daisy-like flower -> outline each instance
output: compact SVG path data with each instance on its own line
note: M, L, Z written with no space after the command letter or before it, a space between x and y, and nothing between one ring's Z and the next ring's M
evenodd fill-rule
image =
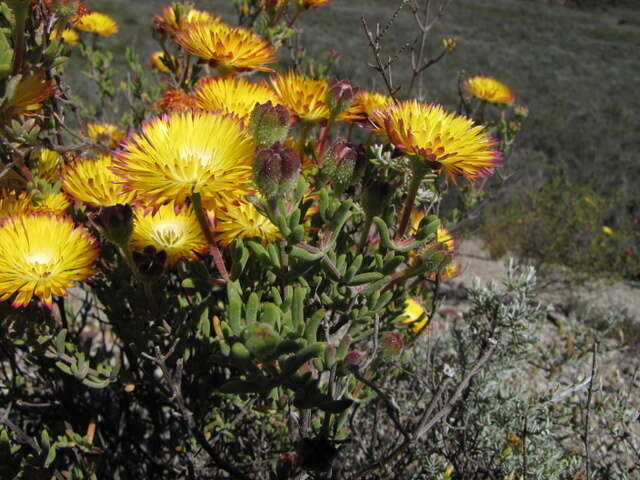
M97 34L103 36L110 36L116 34L119 29L117 22L112 18L105 14L97 12L92 12L87 14L79 16L75 22L74 25L77 29L85 32Z
M92 267L99 254L95 241L85 228L76 227L70 218L47 214L28 214L11 217L0 224L0 302L13 298L13 307L27 306L35 294L47 307L52 308L53 296L66 296L68 289L74 286L72 282L84 281L95 272Z
M475 98L497 104L510 104L514 102L515 96L511 89L503 83L490 77L475 76L468 79L464 85L464 89Z
M330 0L296 0L298 7L304 10L307 10L327 5L330 3Z
M252 172L252 161L255 151L255 143L237 116L216 113L175 111L169 114L154 118L144 125L141 132L131 137L124 145L112 169L120 177L125 191L136 190L148 203L163 203L172 199L178 204L184 203L187 197L199 192L205 208L213 208L245 194L248 190Z
M456 240L453 236L449 231L449 230L441 226L439 226L436 233L436 241L447 254L453 254L456 252L457 244Z
M31 156L32 161L35 161L35 169L39 178L45 180L50 183L54 183L59 180L61 169L64 163L63 157L57 152L53 150L43 148L40 149Z
M268 102L277 103L276 97L273 91L263 84L251 82L241 77L220 77L202 79L192 94L200 108L211 111L219 110L226 113L234 113L244 119L248 118L257 104L264 104Z
M484 177L492 173L493 169L499 166L502 158L501 153L495 150L496 141L487 134L483 126L475 125L473 121L465 117L445 112L441 106L422 104L412 99L393 106L375 117L383 122L377 129L379 133L386 135L392 143L409 155L415 155L432 167L440 169L451 176L460 175L470 178Z
M119 145L126 135L126 132L115 125L110 123L89 123L87 126L87 134L89 138L98 143L103 144L109 148L114 148Z
M327 81L315 80L299 75L293 72L278 75L272 79L272 86L277 95L279 102L283 104L301 120L309 122L320 122L328 119L330 115L330 110L326 102L327 98L328 86Z
M167 112L173 110L192 110L200 108L199 102L194 98L182 90L180 89L167 89L156 103L156 110L160 112Z
M393 99L389 96L381 94L376 92L362 91L355 98L349 111L358 123L366 122L368 120L375 124L376 115L393 105Z
M188 28L193 25L203 23L221 23L220 18L207 12L191 8L187 11L181 11L173 6L168 6L163 9L161 15L154 15L154 29L164 31L171 37L175 36L178 31Z
M60 38L65 43L72 45L78 45L79 41L79 34L73 29L65 29L61 31L57 30L53 30L50 35L50 40L54 40Z
M222 73L250 70L257 70L269 72L274 71L266 65L277 61L274 55L274 50L267 40L247 28L234 28L222 23L199 23L190 25L185 29L178 32L175 41L191 54L209 62L210 66L217 67Z
M61 214L68 209L71 204L68 198L61 192L52 191L40 193L31 196L31 205L28 210L30 212L38 212L56 214Z
M31 207L31 197L25 192L21 192L14 190L2 189L4 190L0 190L0 221L6 218L14 215L26 213Z
M190 206L178 210L173 202L161 206L156 212L139 209L135 213L134 230L130 240L133 250L142 251L151 245L158 251L164 251L167 255L167 262L169 266L173 266L181 259L195 259L198 252L203 252L207 246L207 242L203 234L196 215Z
M56 90L56 84L54 80L46 80L44 72L37 72L31 75L23 77L18 84L12 96L0 107L0 111L10 116L24 114L28 115L41 108L44 101L53 96Z
M401 323L409 325L409 330L413 333L417 333L424 329L429 324L429 318L425 311L423 306L416 300L412 298L406 300L404 306L403 315L405 318Z
M278 240L281 236L279 229L266 217L261 214L252 204L244 200L228 204L226 207L216 211L216 223L215 232L217 233L216 238L221 245L226 246L230 244L237 238L258 238L264 243L269 243Z
M116 183L119 179L109 168L112 164L113 158L109 156L100 156L95 159L79 159L67 166L63 178L62 189L77 201L83 202L95 207L131 203L135 197L135 192L122 193L122 186Z

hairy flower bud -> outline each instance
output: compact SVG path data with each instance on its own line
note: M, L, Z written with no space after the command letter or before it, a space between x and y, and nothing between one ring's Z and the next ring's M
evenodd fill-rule
M133 252L133 259L138 272L143 279L147 281L152 281L159 277L163 274L167 258L167 254L164 250L158 251L152 246L148 246L141 252Z
M297 152L290 148L283 145L278 141L270 148L264 148L258 151L254 160L253 171L254 180L261 193L268 199L274 199L286 197L291 193L297 184L301 168L301 162Z
M325 154L322 162L321 171L323 176L326 180L331 182L336 192L341 193L345 191L351 183L358 156L357 152L352 145L342 141L337 141Z
M260 148L269 148L277 142L283 143L286 138L289 130L290 115L288 111L284 106L280 105L275 106L270 102L256 105L250 117L249 124L249 131Z
M356 94L358 89L352 86L350 82L346 80L339 80L334 78L329 84L329 88L327 94L327 103L333 115L336 116L345 111L350 107Z
M133 230L133 212L130 205L117 204L112 206L102 207L92 218L93 222L100 227L104 235L112 242L117 245L126 245L131 237Z
M385 357L395 357L399 356L402 352L404 348L404 343L402 335L400 332L394 332L386 332L382 337L380 341L381 351Z

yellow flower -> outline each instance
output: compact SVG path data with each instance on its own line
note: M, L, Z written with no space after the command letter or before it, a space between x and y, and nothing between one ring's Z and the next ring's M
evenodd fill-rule
M200 192L204 207L212 208L217 204L222 204L247 192L252 172L252 161L256 145L238 117L216 113L174 111L166 115L154 118L143 126L142 130L123 145L124 150L114 162L113 171L121 178L126 190L136 190L146 201L162 203L172 199L178 204L184 203L187 197Z
M3 113L10 115L30 114L32 112L41 108L44 101L54 95L56 91L56 84L54 80L46 80L44 72L36 72L36 73L23 77L18 84L13 94L1 108Z
M503 155L494 149L496 141L487 134L483 126L476 125L468 118L445 112L442 106L422 104L412 99L390 107L375 118L380 122L378 132L387 136L391 142L407 154L416 155L433 168L440 169L449 175L462 175L469 178L483 177L492 173L494 168L499 166Z
M57 30L53 30L50 35L50 40L54 40L58 38L61 38L63 42L72 45L78 45L79 41L79 34L73 29L68 28L61 31Z
M8 190L4 189L0 191L0 221L9 216L26 213L31 207L31 197L25 192L20 192L13 190Z
M280 231L268 218L264 216L250 203L244 200L228 204L226 207L216 211L216 223L215 232L217 233L216 238L222 246L226 246L230 244L237 238L258 238L264 243L274 242L281 237Z
M222 23L201 23L190 25L184 30L179 31L175 41L190 53L208 61L211 66L216 67L224 73L248 70L258 70L270 72L274 70L264 65L276 62L273 48L268 41L247 28L234 28Z
M208 78L201 80L192 94L199 107L206 110L214 111L218 110L225 113L234 113L244 119L249 117L256 104L263 104L268 102L277 103L276 97L273 91L263 84L251 82L241 77L220 77L216 78Z
M180 89L172 88L165 90L160 98L156 103L155 107L158 112L167 112L173 110L191 110L199 108L199 104L196 99Z
M307 10L320 7L326 5L330 4L330 0L296 0L298 7L302 9Z
M113 18L105 14L97 12L92 12L78 17L74 25L78 29L85 32L97 34L103 36L110 36L118 32L118 25Z
M368 120L374 122L377 113L393 105L393 99L389 96L374 92L362 91L355 97L353 104L349 110L356 119L357 121L362 122Z
M84 202L95 207L131 203L135 196L134 192L122 193L123 187L116 182L120 179L109 169L113 164L113 158L109 156L100 156L95 159L79 159L66 167L61 187L77 201Z
M45 180L50 183L56 183L60 178L61 167L64 165L64 158L57 152L46 148L41 148L32 155L32 160L35 159L36 165L37 176L41 179Z
M173 6L169 6L164 8L161 15L154 15L154 28L165 31L169 35L173 37L180 30L186 29L195 24L208 23L220 23L220 18L207 12L191 8L186 12L177 12Z
M47 214L19 215L9 218L0 225L0 301L5 301L13 297L13 307L27 306L35 294L47 307L51 308L53 296L65 296L75 281L84 281L94 273L92 266L99 254L95 241L85 228L76 227L70 218Z
M442 45L445 52L449 53L453 52L456 47L457 43L455 39L456 38L449 37L447 38L443 38L442 41Z
M168 265L173 266L181 259L193 259L197 257L197 253L202 252L206 249L207 243L192 207L185 207L179 210L174 203L171 202L162 206L155 212L141 209L137 209L134 222L134 229L131 239L131 246L134 250L143 251L147 246L152 246L157 250L166 252Z
M446 253L452 254L456 252L457 243L454 237L446 228L439 226L436 233L436 241Z
M87 126L87 134L89 138L98 143L103 144L109 148L114 148L119 145L126 135L126 132L113 124L107 123L89 123Z
M515 99L515 95L507 85L492 78L479 76L475 76L468 79L464 85L464 89L473 97L493 103L500 104L509 104L513 103Z
M602 230L604 234L608 235L612 235L614 234L614 230L611 228L607 226L602 226Z
M36 212L58 214L62 213L71 205L64 193L53 190L45 192L37 192L33 193L22 191L5 190L0 192L0 219L18 214L37 213Z
M162 73L170 73L171 71L165 62L165 58L172 64L176 62L175 57L167 57L165 53L161 51L157 51L152 53L151 53L149 58L152 68Z
M410 298L406 300L404 305L403 316L406 317L401 323L405 324L409 324L409 330L413 333L417 333L423 330L429 324L429 319L422 305L417 300Z
M61 192L49 191L51 192L46 192L38 193L32 196L31 197L31 207L27 210L30 212L39 212L55 214L61 214L71 206L69 199Z
M328 119L330 115L330 110L326 103L328 89L328 85L326 81L316 80L299 75L293 72L290 72L285 74L281 74L272 79L272 85L281 103L291 110L300 120L310 122L320 122Z

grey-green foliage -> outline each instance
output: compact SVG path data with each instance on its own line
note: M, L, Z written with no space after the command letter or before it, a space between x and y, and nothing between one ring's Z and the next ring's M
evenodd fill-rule
M526 472L526 479L561 479L580 468L583 459L578 455L569 455L562 444L560 418L567 413L565 406L539 399L530 393L535 389L527 379L527 361L532 355L541 322L545 319L547 310L533 300L536 278L535 270L531 267L520 268L510 261L507 281L499 288L494 282L485 287L476 286L467 293L472 307L449 325L440 325L423 341L406 351L396 368L403 372L385 385L386 391L392 392L402 415L409 417L417 410L419 416L432 400L440 384L444 372L454 373L454 386L474 367L490 343L497 342L495 352L486 366L471 381L450 413L396 461L396 478L455 478L460 479L501 478L518 478ZM356 430L362 432L360 454L352 456L345 455L344 462L367 463L366 453L375 458L378 452L390 451L399 439L388 433L393 427L375 420L376 416L361 413L355 423ZM453 386L445 391L435 411L439 410L454 393ZM364 434L377 428L379 435Z

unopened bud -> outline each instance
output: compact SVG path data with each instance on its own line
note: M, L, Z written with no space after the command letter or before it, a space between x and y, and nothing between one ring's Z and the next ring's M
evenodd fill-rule
M350 107L357 92L357 88L352 86L350 81L334 79L330 82L327 94L327 103L333 115L337 116L339 114L345 111Z
M269 103L256 105L250 117L249 124L249 132L254 138L259 148L269 148L277 142L283 143L287 136L289 131L290 114L284 106L280 105L274 106L270 101Z
M296 151L277 142L270 148L265 148L258 151L254 160L253 171L254 180L261 193L268 199L274 199L286 197L291 194L297 183L300 174L301 166L301 161Z
M384 356L389 357L395 357L399 356L402 352L404 348L404 343L402 335L400 332L386 332L382 337L380 343L382 352Z
M453 52L456 47L457 43L455 39L451 37L447 38L443 38L442 41L443 48L447 54Z
M358 368L360 366L364 359L363 355L359 352L353 351L347 354L343 362L345 367L354 367Z
M152 246L146 246L142 252L133 252L133 259L138 272L143 279L147 281L152 281L159 277L163 274L167 257L165 250L158 251Z
M100 227L105 237L116 245L126 245L133 231L133 212L130 205L122 204L117 204L112 206L102 207L92 218L93 222Z
M335 191L340 194L346 190L351 183L358 156L357 152L352 145L342 141L338 141L325 154L322 163L321 169L323 177L332 183Z

